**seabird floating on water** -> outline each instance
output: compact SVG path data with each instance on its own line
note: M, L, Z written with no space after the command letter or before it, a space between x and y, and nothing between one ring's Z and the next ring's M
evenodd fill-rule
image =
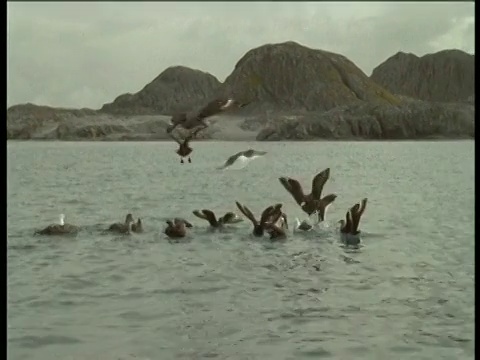
M193 225L184 219L178 218L174 218L176 219L166 221L167 225L167 226L164 231L165 234L170 238L182 238L186 236L186 228L191 228L194 226Z
M251 221L254 227L253 230L253 235L258 237L263 236L265 228L265 224L275 222L279 219L278 218L282 214L281 210L282 204L275 204L277 205L267 207L262 213L261 216L260 221L257 221L255 217L251 211L247 206L243 205L236 201L236 205L245 217L246 217Z
M126 216L125 221L124 223L115 223L111 225L110 226L107 230L108 231L121 234L130 234L133 230L133 226L137 224L134 223L133 215L129 212ZM141 226L141 222L140 220L140 224Z
M288 224L287 215L281 211L277 212L275 216L278 216L278 218L273 217L270 222L265 222L265 229L270 236L270 240L278 240L286 238L286 230L288 230Z
M36 231L35 234L46 235L69 235L78 233L79 229L79 227L71 224L65 223L65 216L64 214L60 214L59 219L59 223L57 224L52 224L41 230Z
M348 245L358 245L360 242L360 237L361 231L358 229L359 225L360 219L366 208L368 198L363 198L360 205L358 202L354 205L347 211L345 220L339 220L341 240Z

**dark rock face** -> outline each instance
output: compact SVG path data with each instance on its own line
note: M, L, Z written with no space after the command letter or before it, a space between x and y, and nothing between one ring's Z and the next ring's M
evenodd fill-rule
M388 59L373 70L371 78L383 87L395 94L399 94L422 100L445 102L463 102L475 93L475 56L459 50L445 50L418 58L415 54L398 53Z
M231 75L227 77L222 87L223 92L234 96L242 101L253 101L256 110L275 109L291 111L295 110L312 111L324 111L343 105L362 101L389 104L398 104L399 102L393 95L379 86L367 76L353 63L342 55L320 50L314 50L293 42L266 45L250 50L240 59Z
M474 138L475 128L474 120L475 106L451 103L447 104L418 101L412 101L397 107L385 105L377 105L366 103L340 107L321 113L313 112L305 115L279 117L275 122L269 121L257 136L257 140L264 141L294 140L333 139L366 139L389 140L443 138Z
M26 140L31 139L54 140L119 140L124 136L136 134L136 138L147 139L167 139L165 132L168 120L166 116L137 116L133 117L104 114L94 110L88 109L77 110L56 108L27 104L12 107L7 110L7 139L19 139Z
M35 133L52 124L57 124L64 121L69 120L73 121L90 116L95 115L97 111L90 109L74 109L54 108L46 106L40 106L28 103L26 104L13 106L7 109L7 139L30 139L35 137Z
M377 68L370 79L344 56L320 50L313 50L293 42L271 45L265 45L247 52L236 65L234 70L223 85L210 74L182 67L169 67L137 94L125 94L98 110L84 109L63 109L29 104L13 106L7 110L7 139L114 140L170 140L165 131L171 114L176 112L189 111L204 105L216 96L233 96L238 100L250 104L234 114L211 118L211 125L198 137L206 139L248 140L270 141L277 140L350 139L414 139L437 138L473 138L475 127L474 89L469 81L474 81L474 66L471 78L467 81L468 72L464 73L457 69L469 68L455 65L460 61L468 64L469 58L455 51L445 51L434 55L445 53L445 60L428 60L425 65L418 65L421 59L413 55L398 54ZM393 79L390 86L395 95L378 84L383 79ZM417 75L401 81L404 77L408 77L409 71L417 71ZM441 79L442 70L450 80ZM421 81L417 81L420 76L428 76Z
M124 94L117 97L112 103L105 104L100 111L112 114L135 115L156 114L171 115L176 112L188 111L199 106L202 106L212 98L218 90L221 83L213 75L200 71L181 66L176 66L168 68L150 83L145 86L142 90L134 94Z

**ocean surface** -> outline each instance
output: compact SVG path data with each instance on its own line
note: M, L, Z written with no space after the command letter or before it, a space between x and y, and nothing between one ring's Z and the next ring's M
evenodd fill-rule
M181 164L174 151L177 146L168 142L7 142L8 281L8 360L97 359L323 359L474 359L474 142L297 142L275 143L208 142L194 143L192 163ZM328 211L326 223L312 233L290 232L285 243L253 238L248 220L218 232L209 231L206 221L194 217L191 210L209 208L218 214L236 210L235 199L247 205L257 216L267 206L281 201L291 221L305 216L277 179L280 175L297 178L309 192L313 175L329 166L332 172L323 192L339 194ZM355 249L342 246L335 230L336 222L344 217L348 208L365 197L370 199L360 224L363 235L361 248ZM66 222L83 227L75 238L33 236L34 231L56 222L60 213L66 214ZM144 221L145 233L130 236L106 235L101 232L112 223L123 221L127 212ZM170 243L163 233L166 218L184 217L195 225L184 242ZM240 170L218 170L228 156L251 147L269 152Z

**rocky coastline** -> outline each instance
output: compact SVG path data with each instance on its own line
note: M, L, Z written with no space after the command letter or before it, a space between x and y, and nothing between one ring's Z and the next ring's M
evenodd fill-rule
M237 63L233 71L222 83L211 74L179 66L169 67L137 93L120 95L113 102L103 105L101 109L63 109L31 104L16 105L7 109L7 140L118 141L160 141L169 139L165 129L172 113L196 109L215 96L231 96L250 104L239 112L213 117L209 128L201 135L201 140L246 141L378 140L463 139L474 139L475 125L474 64L474 56L457 50L448 50L419 57L412 54L398 53L379 65L369 77L346 57L328 51L311 49L294 42L268 44L248 51Z

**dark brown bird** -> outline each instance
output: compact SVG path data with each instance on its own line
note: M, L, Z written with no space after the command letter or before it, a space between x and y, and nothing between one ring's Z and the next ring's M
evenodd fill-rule
M193 214L199 218L207 220L212 228L217 228L222 227L226 224L232 224L244 221L232 212L228 212L221 217L217 219L212 210L204 209L200 211L194 209Z
M181 140L172 133L170 132L169 134L172 139L178 143L179 147L176 151L176 153L180 156L181 160L182 161L179 162L184 163L184 162L183 158L188 157L188 162L191 163L191 159L190 155L193 151L193 147L190 147L190 141L204 128L200 127L197 127L197 128L193 130L182 140Z
M35 234L44 235L73 235L78 233L80 227L70 224L64 222L65 216L64 214L60 214L59 219L59 223L57 224L52 224L41 230L39 230L35 231Z
M193 226L192 224L185 220L180 218L176 218L172 220L167 220L166 222L168 226L165 228L164 233L170 238L182 238L186 236L186 228L192 228Z
M287 214L280 212L280 214L277 213L278 219L273 218L271 222L269 222L265 223L265 229L270 236L270 240L280 240L285 238L286 236L286 231L288 228Z
M260 221L257 221L255 217L248 207L245 206L236 201L236 204L238 208L242 213L246 217L251 221L254 227L253 230L253 235L257 237L263 236L265 228L265 224L273 222L276 222L281 215L282 214L281 210L282 204L278 204L268 207L262 212L261 216Z
M329 205L336 199L337 195L333 194L326 195L322 199L321 197L324 185L329 178L330 172L330 168L327 168L314 177L312 183L312 190L310 194L304 194L301 184L293 178L281 177L278 179L285 189L290 193L297 203L297 204L301 206L302 210L310 216L317 211L318 217L318 221L320 222L325 220L326 211Z
M136 223L133 223L131 227L133 232L138 233L143 233L144 229L143 228L143 223L141 219L139 218L138 218Z
M115 223L111 225L110 226L107 230L108 231L120 233L124 233L128 232L129 222L134 223L133 215L130 213L129 212L126 216L124 223Z
M246 106L248 104L243 104L231 99L218 98L209 102L209 103L198 111L187 113L181 113L173 115L170 121L170 126L166 130L167 133L171 133L178 125L186 129L192 129L200 127L200 130L209 126L205 121L208 118L223 112L229 110Z
M360 235L359 224L361 217L365 211L368 199L365 198L361 200L361 204L357 203L354 205L347 211L345 220L339 220L341 238L345 243L355 245L360 243Z

